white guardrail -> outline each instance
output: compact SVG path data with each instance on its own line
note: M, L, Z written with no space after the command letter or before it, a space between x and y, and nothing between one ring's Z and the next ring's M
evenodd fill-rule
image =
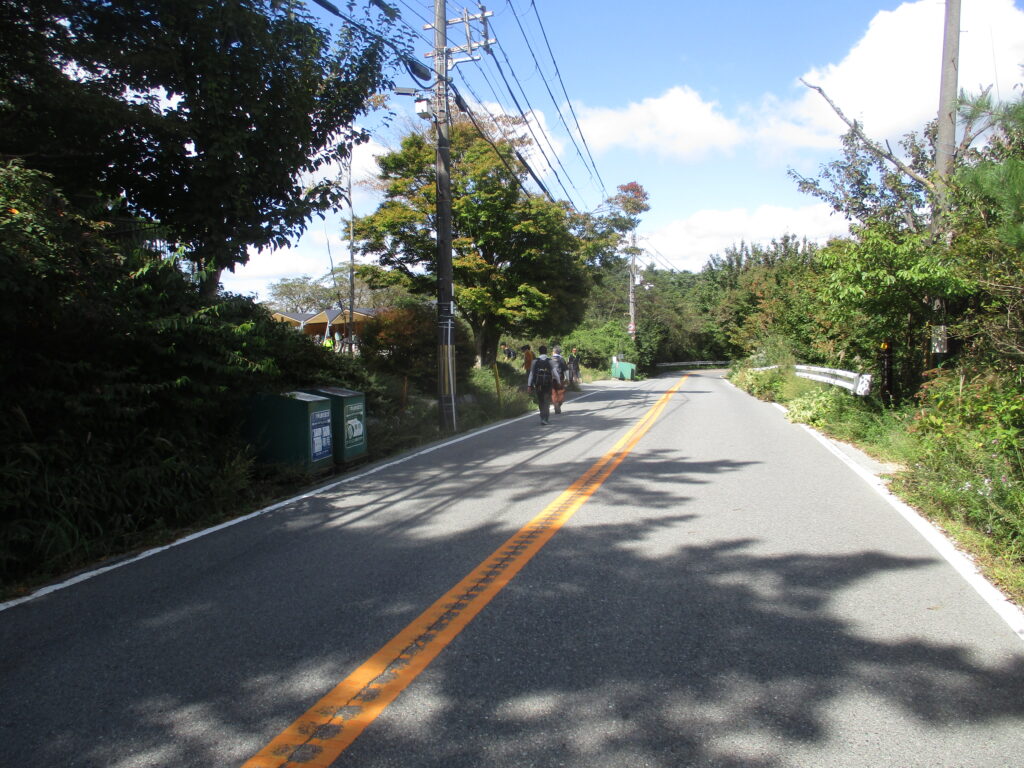
M794 369L797 376L841 387L846 389L859 396L867 396L870 392L872 380L872 375L836 369L803 365L793 365ZM768 370L780 367L776 365L751 369L755 370Z
M687 361L683 362L677 362L655 363L656 367L698 367L702 366L723 367L728 367L731 363L731 361Z

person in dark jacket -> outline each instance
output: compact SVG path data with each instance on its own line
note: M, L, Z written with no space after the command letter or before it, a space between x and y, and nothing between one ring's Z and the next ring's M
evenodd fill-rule
M541 423L543 425L549 425L552 387L555 381L561 382L558 366L552 363L551 359L547 357L547 346L539 346L538 351L538 356L533 362L529 370L527 382L527 391L536 395Z
M573 348L568 358L569 372L569 383L580 383L580 357L577 348Z

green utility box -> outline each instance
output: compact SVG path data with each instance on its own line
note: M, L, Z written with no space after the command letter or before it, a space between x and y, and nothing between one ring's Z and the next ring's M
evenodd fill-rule
M624 380L635 380L636 365L632 363L617 361L612 363L611 377Z
M333 434L335 435L335 451L334 456L336 463L347 463L366 455L368 450L366 424L365 393L337 387L323 387L304 391L327 398L331 404Z
M259 460L268 463L280 463L297 465L312 473L333 468L334 460L331 400L324 396L299 391L259 397L254 403L247 428L248 435L256 449Z

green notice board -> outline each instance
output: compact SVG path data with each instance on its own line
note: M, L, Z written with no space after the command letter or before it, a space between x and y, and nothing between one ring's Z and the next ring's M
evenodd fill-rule
M323 387L304 391L327 398L331 403L332 424L335 437L335 461L339 463L352 461L366 455L368 450L368 439L366 427L365 393L337 387Z

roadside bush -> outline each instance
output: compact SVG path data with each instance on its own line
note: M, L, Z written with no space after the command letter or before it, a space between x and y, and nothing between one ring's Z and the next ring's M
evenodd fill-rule
M0 583L67 570L138 545L157 532L178 529L235 512L253 500L251 457L240 432L247 402L255 393L281 391L302 384L336 384L377 393L353 361L328 353L270 318L266 310L245 298L229 295L207 302L171 257L107 235L109 226L95 221L70 204L43 174L10 163L0 170L0 354L0 386L7 397L0 405Z
M499 363L494 367L472 369L465 397L460 398L460 427L468 429L498 420L517 416L529 411L532 406L532 400L523 389L525 378L518 368L506 363Z
M920 406L915 418L915 430L926 438L936 437L943 438L953 432L971 431L974 446L1018 458L1021 442L1024 437L1024 372L1020 369L1000 370L992 368L977 370L965 368L951 371L933 370L917 395Z
M741 368L730 374L730 379L736 386L761 400L772 401L777 401L785 383L785 375L781 368L772 368L765 370L756 370L749 368Z
M1018 561L1024 563L1024 464L1020 443L1024 419L1024 388L1020 371L990 369L980 372L966 368L952 371L933 371L919 393L919 407L913 415L910 428L919 449L911 474L904 482L905 489L916 499L929 499L944 515L966 523L1001 542Z
M612 356L618 355L623 356L630 362L635 362L635 348L623 321L607 321L600 327L580 327L562 340L563 351L578 347L581 359L581 365L591 368L609 370Z
M417 392L436 392L438 376L438 346L436 309L426 304L414 304L384 311L366 323L360 343L363 363L371 373L407 378ZM465 381L475 362L475 353L465 323L457 322L455 328L456 377L460 381Z
M926 509L935 516L962 522L996 541L1003 553L1019 564L1024 564L1024 483L1020 456L1009 456L985 446L984 436L977 431L943 439L934 436L919 444L920 452L910 471L898 478L897 487L907 500Z

